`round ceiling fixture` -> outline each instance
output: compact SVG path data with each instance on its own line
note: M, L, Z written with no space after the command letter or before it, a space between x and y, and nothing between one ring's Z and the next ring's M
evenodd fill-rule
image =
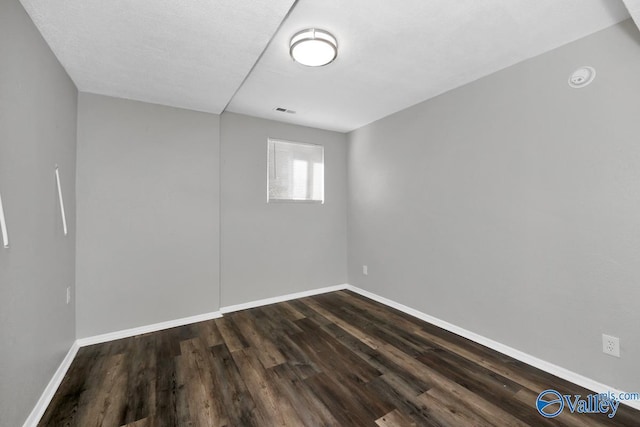
M569 78L568 82L570 87L575 88L582 88L590 84L594 79L596 75L596 72L594 68L589 66L583 66L573 72Z
M300 31L291 38L290 45L290 54L294 61L306 66L315 67L323 66L328 64L335 60L337 56L337 39L327 31L311 28Z

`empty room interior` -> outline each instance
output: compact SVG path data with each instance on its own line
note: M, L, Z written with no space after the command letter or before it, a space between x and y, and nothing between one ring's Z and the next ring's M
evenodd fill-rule
M640 0L406 0L306 0L90 1L0 0L0 427L39 426L640 426L640 102Z

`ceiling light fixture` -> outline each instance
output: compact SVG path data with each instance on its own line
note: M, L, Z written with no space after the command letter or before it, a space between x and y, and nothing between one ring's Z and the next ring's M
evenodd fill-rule
M323 66L328 64L335 60L337 56L337 39L327 31L311 28L300 31L291 38L290 45L290 54L294 61L306 66L315 67Z

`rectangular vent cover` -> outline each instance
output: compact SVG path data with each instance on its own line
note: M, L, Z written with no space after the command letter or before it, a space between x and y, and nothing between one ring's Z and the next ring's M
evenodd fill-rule
M293 110L288 109L280 107L277 107L273 109L278 112L293 114L295 114L297 113Z

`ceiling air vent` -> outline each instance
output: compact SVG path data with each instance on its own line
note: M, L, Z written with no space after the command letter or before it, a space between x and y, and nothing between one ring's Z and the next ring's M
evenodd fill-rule
M293 114L296 114L296 111L280 107L277 107L273 109L278 112Z

